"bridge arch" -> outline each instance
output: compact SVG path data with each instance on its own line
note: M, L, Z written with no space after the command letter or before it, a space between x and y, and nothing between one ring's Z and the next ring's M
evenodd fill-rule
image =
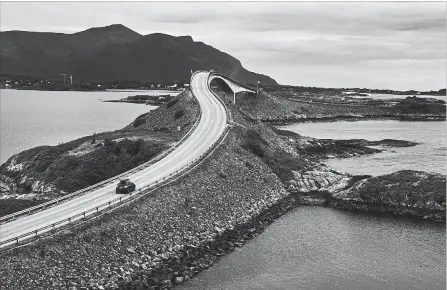
M208 81L208 85L211 87L212 82L216 84L219 89L225 93L225 98L226 98L234 104L235 104L236 98L235 100L236 93L243 92L257 93L253 90L227 77L227 76L216 73L211 73L209 76Z

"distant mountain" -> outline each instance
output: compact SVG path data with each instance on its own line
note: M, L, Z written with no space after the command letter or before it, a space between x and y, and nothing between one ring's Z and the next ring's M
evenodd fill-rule
M191 70L210 69L226 74L244 83L255 83L259 81L264 84L276 84L276 81L267 76L250 72L243 68L240 61L229 55L201 42L194 42L192 38L188 36L176 37L159 33L151 34L143 36L122 25L115 24L105 27L93 28L73 34L38 32L14 31L0 32L0 72L4 74L51 78L57 77L60 73L67 72L73 74L73 78L76 83L104 81L123 81L127 80L144 81L189 80Z

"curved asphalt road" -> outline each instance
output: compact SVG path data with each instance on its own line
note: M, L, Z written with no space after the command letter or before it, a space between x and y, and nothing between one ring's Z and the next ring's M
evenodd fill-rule
M191 90L198 101L202 112L201 118L199 124L189 137L176 149L159 161L149 167L127 177L136 184L137 189L141 188L154 182L170 175L193 161L208 150L212 145L223 133L227 124L227 115L224 107L214 96L209 90L208 86L209 72L201 72L195 74L191 80ZM117 195L115 192L117 182L115 182L76 198L28 216L23 217L0 226L0 241L4 241L52 224L88 210L96 208L98 206L113 200L120 196L127 199L128 195Z

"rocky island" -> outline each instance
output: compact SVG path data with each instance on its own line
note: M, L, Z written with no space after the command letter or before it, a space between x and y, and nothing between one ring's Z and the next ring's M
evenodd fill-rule
M37 289L69 287L81 289L167 289L189 279L202 270L208 268L223 255L239 247L258 234L277 218L292 209L303 204L317 204L344 209L383 212L441 221L445 221L445 202L446 190L445 175L411 171L405 171L377 177L352 175L335 171L320 162L330 156L347 157L376 153L394 146L417 146L417 144L401 140L384 140L372 142L367 140L321 140L278 129L261 121L287 121L291 120L344 118L350 114L375 117L392 116L393 112L401 109L364 105L352 108L330 104L324 105L282 99L262 91L259 99L239 97L237 105L226 102L234 120L231 129L221 145L201 165L174 182L129 205L37 242L2 254L0 284L19 289L30 287ZM121 130L89 136L57 146L38 147L15 155L0 167L2 186L1 198L47 199L56 197L97 182L156 157L185 134L198 116L198 105L188 90L155 110L141 116ZM117 167L110 167L106 160L116 161ZM103 159L105 163L95 164L98 159Z
M106 100L102 102L120 102L131 103L142 104L159 106L168 102L174 97L170 95L158 95L154 96L150 95L136 95L132 96L129 96L129 97L118 100Z
M309 89L304 90L300 87L282 86L275 86L271 85L263 87L257 97L243 92L237 103L239 107L265 122L277 125L300 122L322 122L346 120L390 119L399 120L422 121L434 121L445 120L446 116L446 108L445 101L431 98L409 97L402 99L374 99L356 98L342 95L340 92L327 89L318 88L317 93Z

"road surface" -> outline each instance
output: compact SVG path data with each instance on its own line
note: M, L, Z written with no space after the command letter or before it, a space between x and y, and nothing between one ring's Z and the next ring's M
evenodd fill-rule
M219 138L224 132L227 125L227 117L225 108L216 98L211 92L208 87L209 72L201 72L195 74L191 80L191 89L200 106L202 114L199 124L189 137L177 148L162 159L149 167L138 172L128 176L138 189L157 181L167 177L178 170L192 162L209 149ZM73 199L47 209L19 219L0 225L0 242L34 231L38 229L66 219L77 214L90 210L115 199L119 196L115 192L117 182L105 186ZM125 199L128 195L120 195Z

